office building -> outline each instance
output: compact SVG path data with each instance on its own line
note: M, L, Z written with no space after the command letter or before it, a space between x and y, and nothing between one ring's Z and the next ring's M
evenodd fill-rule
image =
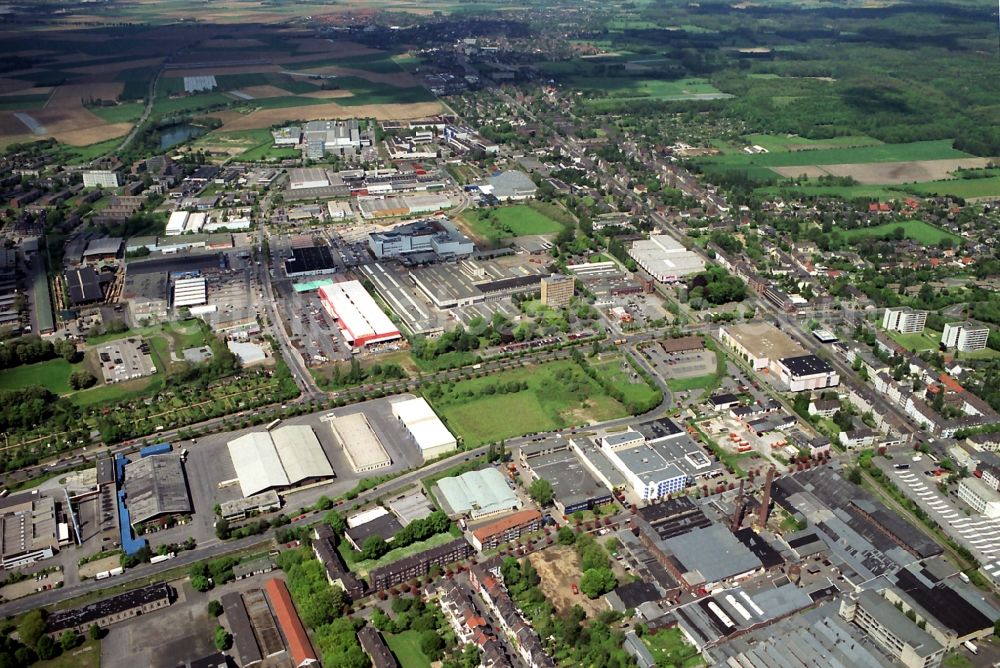
M928 313L927 311L920 311L911 309L907 307L899 308L887 308L884 313L882 323L883 328L887 330L906 334L913 333L919 333L924 330Z
M961 352L972 352L986 349L989 333L989 328L978 324L966 321L966 322L946 324L942 333L941 344L946 348L954 348Z
M575 281L573 277L558 274L554 274L541 279L541 299L542 305L556 309L565 307L569 305L574 295Z
M398 226L388 231L373 232L369 234L369 247L376 258L404 258L408 256L425 256L435 259L456 259L470 256L475 250L473 242L450 222L443 220L424 220Z
M958 489L958 497L972 508L975 512L992 519L1000 517L1000 493L993 489L981 479L974 477L965 477L960 481Z
M51 497L41 496L37 490L6 497L0 501L0 564L4 568L9 569L30 564L34 562L53 557L58 548L60 527L57 523L55 502Z

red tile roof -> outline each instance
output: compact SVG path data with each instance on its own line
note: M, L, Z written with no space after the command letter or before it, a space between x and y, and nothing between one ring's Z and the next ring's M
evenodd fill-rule
M517 526L524 525L541 518L541 514L536 510L523 510L481 527L473 531L473 535L481 541L487 540L490 537L508 530Z
M318 658L312 646L307 633L293 604L288 590L283 579L273 578L266 582L265 589L282 632L287 641L289 652L296 666L299 667L318 662Z

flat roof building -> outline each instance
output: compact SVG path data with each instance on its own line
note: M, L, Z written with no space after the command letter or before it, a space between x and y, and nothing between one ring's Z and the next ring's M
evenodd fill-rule
M474 553L474 549L466 539L460 538L443 545L424 551L370 571L369 578L372 588L376 590L383 590L393 586L401 584L412 579L426 576L432 566L439 566L443 567L469 557Z
M457 442L455 438L436 414L424 398L420 397L396 402L391 405L393 415L402 423L413 438L423 457L424 461L428 461L448 452L454 451L457 447Z
M320 287L319 292L322 304L329 314L336 319L338 326L350 345L358 348L371 344L401 339L401 334L396 326L367 292L359 281L353 280Z
M139 526L156 519L166 516L192 513L192 507L180 454L160 454L145 457L126 464L124 474L124 485L132 526Z
M891 656L908 668L935 668L940 665L944 652L944 647L925 631L887 600L874 591L869 589L841 601L840 614L845 620L852 622L860 628Z
M768 369L772 361L784 358L806 355L807 351L795 341L771 324L759 322L736 325L727 325L719 328L719 337L723 343L736 352L756 370Z
M291 425L264 432L252 432L229 442L227 447L245 498L271 489L278 490L289 488L310 480L320 480L334 477L334 472L320 443L311 427L302 425Z
M660 283L675 282L688 275L704 271L705 267L704 262L698 254L688 250L671 236L664 234L654 234L647 240L635 240L629 250L629 254L641 268Z
M55 501L50 497L42 496L36 490L28 492L16 494L0 500L0 563L4 568L9 569L53 557L58 549L59 543Z
M489 185L492 189L492 195L501 201L513 201L524 200L535 196L537 187L531 177L522 171L514 170L507 170L491 176L487 180Z
M328 245L323 244L318 246L313 245L291 248L292 256L285 260L284 266L287 277L302 277L332 274L337 272L337 266Z
M709 588L718 583L738 581L763 571L763 564L729 529L720 524L712 524L706 527L698 528L662 541L663 550L672 557L682 579L689 587L703 586Z
M173 304L175 309L186 307L203 305L207 303L207 284L205 276L178 279L174 281L174 302Z
M900 307L898 308L887 308L883 315L882 325L884 329L901 333L918 333L924 330L928 313L927 311L920 311L914 310L908 307Z
M610 488L599 482L581 460L576 448L572 448L564 441L565 447L525 458L522 448L522 462L535 479L543 478L549 482L553 490L553 502L561 514L567 516L577 511L589 510L598 505L609 503L613 497Z
M508 485L503 475L496 468L490 468L468 472L458 476L444 478L438 481L437 487L441 495L441 499L449 515L467 515L473 519L483 518L521 509L522 502Z
M374 431L364 413L360 412L341 417L337 417L330 420L331 428L336 439L342 446L350 464L355 472L367 472L391 466L392 461L390 457L378 436Z
M989 333L989 327L967 321L958 323L949 323L945 325L941 338L941 344L947 348L954 348L961 352L972 352L986 349Z
M448 221L429 219L400 225L388 231L373 232L369 234L369 247L376 258L402 258L416 254L432 254L437 259L451 259L471 256L475 249L473 242Z
M771 364L772 368L776 370L778 379L788 387L790 391L795 392L819 390L839 385L839 374L825 360L811 354L782 358Z
M541 299L542 305L552 308L562 308L569 305L574 295L575 285L575 278L559 274L554 274L541 279Z

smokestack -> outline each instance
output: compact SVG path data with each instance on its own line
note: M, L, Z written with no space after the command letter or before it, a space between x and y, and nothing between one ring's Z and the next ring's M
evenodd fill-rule
M744 485L745 481L741 478L739 490L732 519L731 530L735 532L739 530L742 522L744 502Z
M763 491L759 513L757 520L758 530L764 529L768 517L771 498L771 490L775 473L775 467L771 466L768 471Z

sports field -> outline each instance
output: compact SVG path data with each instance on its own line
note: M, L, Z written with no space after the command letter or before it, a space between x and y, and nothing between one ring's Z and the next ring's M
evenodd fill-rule
M440 394L431 389L423 389L424 394L454 433L462 437L467 447L531 433L623 417L628 413L620 403L604 395L602 388L571 361L558 361L494 374L440 387ZM526 383L528 388L502 393L497 388L511 383Z
M903 227L905 237L924 244L931 245L936 244L943 239L950 239L955 242L962 240L958 236L922 221L899 221L871 227L837 231L849 240L855 240L866 237L883 237L894 232L896 228Z

